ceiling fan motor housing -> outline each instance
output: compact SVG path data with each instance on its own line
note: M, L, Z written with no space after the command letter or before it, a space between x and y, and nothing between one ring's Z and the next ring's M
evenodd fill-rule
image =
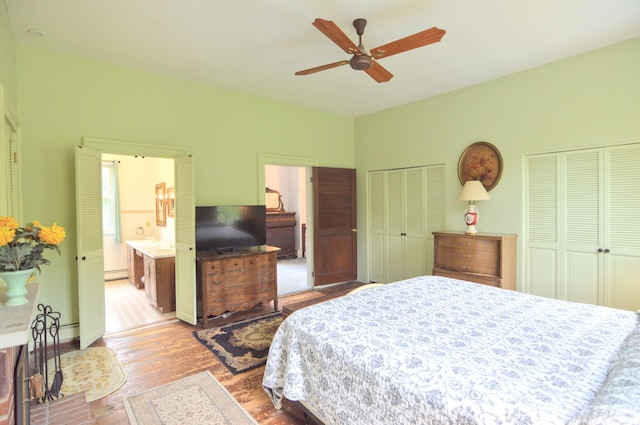
M352 57L349 62L352 69L357 70L364 70L368 69L371 65L371 57L365 54L357 54Z

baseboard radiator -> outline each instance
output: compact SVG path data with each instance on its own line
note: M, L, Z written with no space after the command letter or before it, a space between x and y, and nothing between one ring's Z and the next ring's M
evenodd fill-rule
M116 280L127 279L128 277L128 271L127 269L124 269L120 270L105 270L104 275L104 280L107 281Z

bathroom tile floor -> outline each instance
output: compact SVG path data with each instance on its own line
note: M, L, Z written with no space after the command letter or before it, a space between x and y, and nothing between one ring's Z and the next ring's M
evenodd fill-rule
M105 282L105 307L106 325L105 334L111 334L129 330L168 320L175 319L175 312L170 312L164 314L160 312L147 302L146 296L144 290L136 288L126 279Z

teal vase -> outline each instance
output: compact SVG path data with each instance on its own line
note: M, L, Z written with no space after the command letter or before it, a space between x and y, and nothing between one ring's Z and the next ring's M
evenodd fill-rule
M26 283L34 271L34 269L27 269L29 270L8 271L0 272L0 277L6 282L7 286L6 296L8 300L3 304L6 306L17 306L25 304L28 302L27 295Z

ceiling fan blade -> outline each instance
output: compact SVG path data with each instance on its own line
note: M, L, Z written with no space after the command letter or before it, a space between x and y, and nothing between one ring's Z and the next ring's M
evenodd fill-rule
M318 18L314 20L313 25L348 54L362 53L359 49L344 33L334 22Z
M413 49L435 43L440 41L447 31L435 27L423 31L383 45L370 50L371 55L375 58L378 59L396 54Z
M320 66L300 71L295 72L295 75L307 75L318 72L326 70L340 66L348 64L350 62L347 60L343 60L338 62L337 62Z
M366 73L379 83L386 82L390 80L394 76L390 72L375 61L372 61L371 66L365 70Z

